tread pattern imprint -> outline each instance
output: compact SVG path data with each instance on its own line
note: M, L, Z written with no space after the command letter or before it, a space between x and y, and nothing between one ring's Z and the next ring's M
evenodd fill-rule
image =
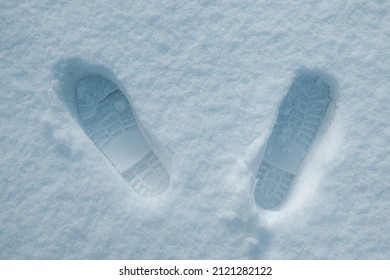
M301 162L304 158L316 136L326 115L327 110L331 100L329 86L320 78L314 75L305 74L297 77L290 88L279 109L277 119L272 132L267 142L264 156L256 175L256 182L254 194L255 201L257 205L265 209L273 208L277 206L284 200L297 173Z
M154 197L160 195L167 190L170 180L169 176L165 168L146 142L140 131L129 103L127 99L117 86L109 80L99 75L93 75L80 80L76 85L76 103L80 118L81 124L86 133L100 150L103 152L122 176L134 190L138 194L144 197Z

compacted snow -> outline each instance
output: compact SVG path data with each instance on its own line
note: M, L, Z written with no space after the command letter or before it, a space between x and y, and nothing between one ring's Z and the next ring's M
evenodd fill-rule
M0 43L0 259L390 259L390 110L390 1L178 1L34 1L0 1L1 34Z

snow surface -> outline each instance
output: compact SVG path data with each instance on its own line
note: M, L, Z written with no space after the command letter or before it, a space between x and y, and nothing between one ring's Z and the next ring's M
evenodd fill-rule
M317 1L146 1L36 1L0 1L1 34L0 41L0 259L340 259L390 259L390 160L389 156L390 122L390 1ZM152 148L172 159L166 166L172 183L163 195L153 198L141 197L125 184L120 175L81 128L76 112L73 85L81 76L91 74L102 74L113 81L126 94L140 123L159 144ZM272 130L280 104L297 75L302 72L317 73L331 81L337 95L333 109L299 171L286 204L278 210L263 210L256 207L253 196L255 163Z

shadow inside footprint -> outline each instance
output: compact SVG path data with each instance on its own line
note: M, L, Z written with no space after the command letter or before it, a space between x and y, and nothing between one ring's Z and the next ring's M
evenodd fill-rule
M297 76L284 99L279 109L277 119L272 132L266 144L264 155L256 175L256 184L254 194L254 198L257 205L265 209L273 208L277 206L284 200L299 169L302 161L306 155L320 128L327 113L329 105L332 99L329 84L318 75L311 73L306 73Z
M159 159L152 150L145 138L145 133L139 125L128 101L120 88L110 80L102 75L102 71L86 71L81 62L77 60L71 63L66 67L77 68L70 71L73 73L80 69L81 76L71 79L73 86L67 85L66 88L73 96L78 115L78 119L85 132L95 144L111 162L125 180L134 190L138 194L145 197L154 197L160 195L166 191L170 182L170 178L165 168Z

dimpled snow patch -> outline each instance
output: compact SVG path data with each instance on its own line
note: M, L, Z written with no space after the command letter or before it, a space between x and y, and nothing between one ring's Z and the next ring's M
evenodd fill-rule
M264 155L256 176L257 180L254 193L254 197L257 205L265 209L269 209L278 205L285 197L299 168L301 162L307 153L310 146L315 138L324 119L331 100L330 96L329 87L322 79L316 76L307 74L298 76L290 88L279 109L277 120L273 128L272 133L267 142Z
M113 164L123 177L139 195L146 197L152 197L160 195L167 189L170 180L167 171L145 141L143 136L140 131L135 118L128 101L124 95L115 84L103 77L95 75L86 78L79 81L76 86L76 101L81 123L88 136Z

